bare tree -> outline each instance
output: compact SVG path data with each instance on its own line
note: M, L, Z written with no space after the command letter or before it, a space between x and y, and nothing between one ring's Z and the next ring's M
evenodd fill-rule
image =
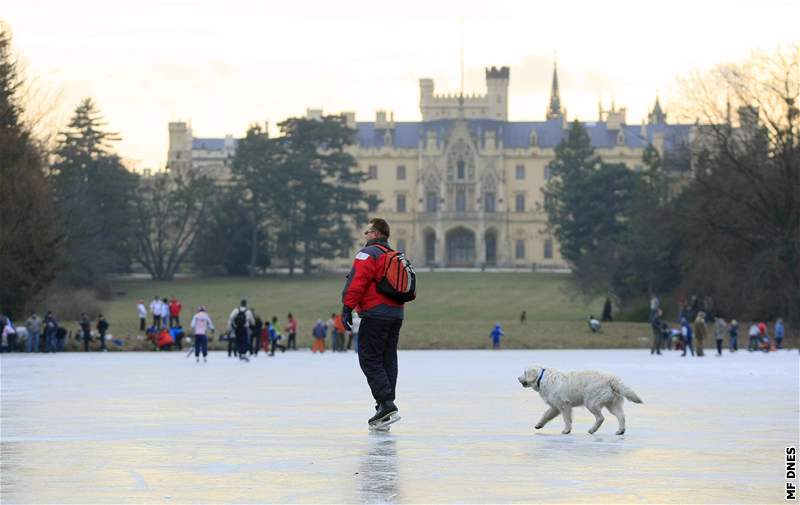
M715 293L717 300L731 311L761 318L782 316L800 322L800 109L800 46L794 45L768 54L758 53L744 63L722 65L703 75L696 75L683 83L687 100L684 113L693 114L698 120L693 148L694 181L681 197L680 216L687 224L687 243L691 260L687 265L690 281Z
M143 265L154 279L171 280L194 246L200 230L206 223L214 189L212 181L206 177L175 175L166 173L142 179L139 193L136 203L137 212L136 235L137 246L134 258Z

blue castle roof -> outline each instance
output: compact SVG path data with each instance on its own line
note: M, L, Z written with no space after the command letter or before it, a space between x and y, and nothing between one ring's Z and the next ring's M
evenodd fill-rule
M493 131L496 138L502 138L504 148L531 148L532 132L536 132L536 144L543 148L555 148L567 134L560 120L552 120L536 122L511 122L486 119L468 120L469 129L483 142L486 132ZM452 129L455 123L452 118L422 122L397 122L394 126L392 144L394 148L417 148L420 140L426 141L429 131L435 132L438 141L442 141ZM623 125L624 145L630 148L643 148L652 143L655 132L663 134L665 149L669 150L675 144L687 141L691 125L645 125L644 137L640 125ZM606 122L586 122L585 126L593 147L598 148L609 148L617 146L618 130L609 130ZM358 122L356 126L356 141L361 148L384 148L385 130L376 128L374 122Z
M542 148L555 148L567 134L559 119L535 122L511 122L486 119L468 119L468 126L480 141L484 142L487 132L494 132L495 137L502 140L504 148L530 148L532 141L532 132L536 132L536 144ZM422 122L395 122L392 134L392 145L396 148L418 148L420 140L425 141L432 130L440 143L450 133L455 124L453 118ZM677 145L687 143L691 125L645 125L644 137L640 125L623 125L624 145L630 148L643 148L652 143L655 134L660 133L663 137L665 150L670 150ZM606 122L586 122L584 125L594 148L611 148L617 146L618 130L609 130ZM362 148L384 148L385 130L376 128L374 122L358 122L356 126L355 141ZM193 138L192 149L215 151L223 151L225 139L217 138ZM240 140L234 138L234 149Z

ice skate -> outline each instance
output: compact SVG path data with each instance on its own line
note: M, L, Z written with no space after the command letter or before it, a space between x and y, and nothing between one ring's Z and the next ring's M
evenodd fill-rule
M401 419L398 413L398 409L392 400L379 403L376 407L376 414L368 420L369 429L372 430L388 431L391 424L395 423Z
M199 363L200 361L199 357L196 357L196 363Z

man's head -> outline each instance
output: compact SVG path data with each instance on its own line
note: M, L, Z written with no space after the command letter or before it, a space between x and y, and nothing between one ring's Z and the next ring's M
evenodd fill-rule
M378 218L373 218L369 220L369 226L365 232L366 240L388 239L390 236L390 229L388 223L384 219Z
M247 306L247 302L246 299L242 299L240 303L241 308L242 307L246 307Z

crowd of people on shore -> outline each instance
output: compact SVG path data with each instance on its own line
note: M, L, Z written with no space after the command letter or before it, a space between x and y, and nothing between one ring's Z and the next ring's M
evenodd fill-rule
M87 352L93 349L107 352L109 343L122 347L125 343L109 334L110 323L101 313L93 320L85 313L81 313L78 319L78 327L74 333L59 323L54 314L49 310L43 318L34 312L21 324L14 322L11 317L0 314L0 352L56 353L66 350L66 342L73 338L82 343L83 350ZM153 350L183 350L183 344L193 346L198 363L201 356L207 360L209 339L217 333L213 322L205 307L201 305L191 319L188 331L184 330L181 320L183 305L176 297L169 299L156 296L146 307L144 300L137 300L136 312L139 322L139 330L145 334L136 337L151 342ZM277 351L297 350L298 321L290 312L282 325L276 315L264 320L253 308L247 306L247 300L242 300L239 306L230 313L225 329L219 333L219 341L226 342L228 355L245 361L262 351L273 357ZM313 338L312 353L322 353L329 349L334 352L345 352L358 347L357 333L359 318L355 318L353 330L346 330L340 314L333 313L326 321L317 320L310 332Z
M678 313L678 328L672 328L666 321L657 296L653 295L650 302L650 322L653 334L653 340L650 353L660 355L662 350L681 350L683 357L687 355L703 357L706 338L713 332L718 356L722 356L724 341L727 336L729 353L737 352L739 348L739 324L736 319L727 320L715 310L713 299L709 296L704 297L702 303L697 296L692 296L690 301L680 301ZM782 349L785 332L784 320L777 317L771 335L766 321L754 321L748 329L749 341L746 349L751 352L758 351L768 352Z

